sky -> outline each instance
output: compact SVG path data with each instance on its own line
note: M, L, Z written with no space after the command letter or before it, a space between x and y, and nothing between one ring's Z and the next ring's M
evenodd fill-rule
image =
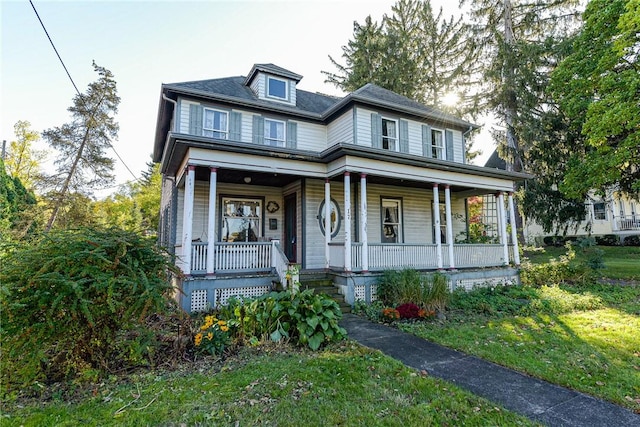
M121 127L113 146L124 162L116 161L116 185L140 177L151 159L161 84L243 75L247 74L254 63L273 63L303 76L299 89L342 96L336 87L326 82L322 71L335 72L328 55L342 63L341 48L353 37L353 21L362 23L369 14L376 22L389 13L395 1L372 0L224 1L73 1L33 0L36 9L78 89L83 93L89 84L98 78L92 67L92 60L113 72L121 101L116 119ZM75 90L58 59L28 0L0 0L0 140L15 140L13 125L19 120L28 120L38 133L71 121L67 108L71 105ZM442 5L447 16L458 12L455 0L431 0L434 10ZM487 136L474 144L485 152L475 163L483 164L493 148ZM55 155L52 151L46 167L51 168ZM111 150L107 153L116 160L116 155ZM115 186L98 196L116 190ZM47 148L43 141L38 148Z

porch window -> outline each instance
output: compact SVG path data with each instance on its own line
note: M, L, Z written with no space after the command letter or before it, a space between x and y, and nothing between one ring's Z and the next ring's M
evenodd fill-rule
M440 130L432 129L431 135L432 141L432 158L440 159L444 159L444 133Z
M382 148L392 151L398 151L397 144L397 122L394 120L382 118Z
M222 197L222 222L221 231L222 241L227 242L256 242L262 234L262 199L236 198L232 198Z
M594 220L606 220L606 204L603 202L593 203L594 216Z
M204 118L203 119L203 136L224 139L228 139L228 113L223 111L213 110L215 109L204 108L203 111Z
M382 237L381 239L382 243L402 243L402 232L403 234L401 218L401 199L393 199L383 198L381 201L381 211Z
M446 244L446 226L447 228L446 219L446 207L444 201L440 201L439 206L440 228L441 244ZM434 205L432 201L432 214L433 222L432 220L433 239L433 243L436 244L436 232L438 232L435 227L435 217L436 213L434 211Z
M285 122L281 121L274 120L268 119L264 119L264 141L265 145L268 145L280 147L284 147L286 142L285 133Z

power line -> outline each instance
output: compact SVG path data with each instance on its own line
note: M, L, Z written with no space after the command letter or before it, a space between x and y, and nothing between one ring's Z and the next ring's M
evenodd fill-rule
M32 0L29 1L50 43L69 79L79 97L80 101L84 105L85 109L89 110L86 105L83 98L67 68L48 32ZM117 157L134 179L134 180L139 181L139 178L135 175L124 161L115 148L109 141L107 141L108 145L113 151ZM91 114L93 117L93 112Z

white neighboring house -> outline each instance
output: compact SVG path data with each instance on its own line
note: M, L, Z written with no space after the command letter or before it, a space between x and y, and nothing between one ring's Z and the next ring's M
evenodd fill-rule
M585 219L568 230L568 236L580 237L585 236L597 236L614 235L622 244L627 236L640 236L640 202L614 190L609 190L604 197L597 195L594 190L590 192L585 202L587 213ZM545 237L553 235L545 232L540 224L524 218L523 232L526 242L542 245ZM495 150L485 164L485 167L501 169L505 169L505 162L500 158Z
M640 203L636 200L615 191L608 191L605 197L597 196L595 192L591 192L585 204L587 208L586 218L575 227L570 228L568 234L572 236L597 236L614 235L622 244L627 236L640 236ZM544 233L542 227L535 222L529 221L524 226L525 238L532 241L540 242L550 233Z
M335 282L349 303L375 298L375 281L382 270L410 268L448 272L453 287L489 281L517 280L518 255L512 244L515 227L507 233L508 208L513 209L513 184L530 176L465 164L465 136L478 126L369 83L341 99L298 89L301 76L272 64L255 64L248 75L162 85L153 157L160 164L163 178L160 243L175 252L177 264L182 271L180 303L188 312L224 303L230 295L256 296L270 290L274 282L290 283L291 270L301 270L301 281L307 274L321 274ZM500 244L456 244L453 239L467 229L466 198L494 193L507 209L498 209Z

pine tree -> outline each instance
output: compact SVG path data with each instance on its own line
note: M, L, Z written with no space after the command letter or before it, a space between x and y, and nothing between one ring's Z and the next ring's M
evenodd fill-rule
M59 153L56 161L57 173L52 179L56 185L56 190L50 193L51 205L51 213L45 230L49 231L55 222L62 206L69 201L69 195L75 193L86 196L91 195L94 188L107 185L113 180L114 161L104 153L111 145L111 141L116 138L119 127L114 117L121 99L117 96L116 83L111 72L105 68L98 66L94 61L93 66L99 77L97 81L90 83L86 93L76 95L73 100L73 104L68 110L72 115L72 121L61 126L44 131L43 136Z

